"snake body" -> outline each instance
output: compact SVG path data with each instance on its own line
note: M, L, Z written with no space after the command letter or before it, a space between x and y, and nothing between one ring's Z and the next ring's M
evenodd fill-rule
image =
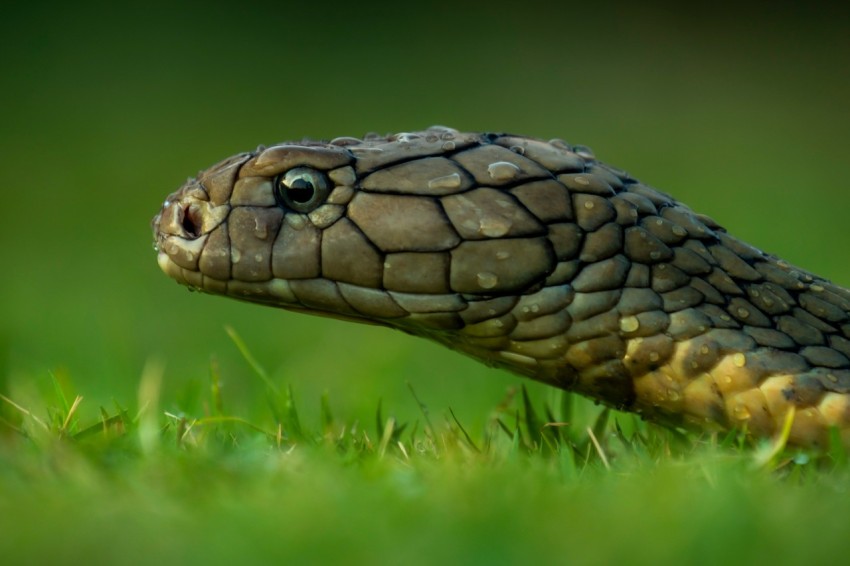
M435 341L492 365L664 423L710 430L743 429L756 438L777 434L791 411L790 444L818 449L826 447L832 427L850 444L850 292L738 240L711 219L597 159L589 148L507 134L465 133L439 126L419 132L279 144L236 155L200 173L167 198L153 224L160 268L180 283L202 291L302 312L388 326Z

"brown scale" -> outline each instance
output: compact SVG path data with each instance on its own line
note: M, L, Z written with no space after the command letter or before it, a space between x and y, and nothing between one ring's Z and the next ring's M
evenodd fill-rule
M711 219L695 213L671 197L598 160L589 148L513 135L466 133L436 126L425 131L277 145L235 156L206 170L169 196L153 223L160 267L179 283L209 292L299 311L386 325L439 342L491 365L577 392L661 422L713 430L743 428L756 437L776 435L792 407L795 411L790 443L822 449L832 426L850 447L850 292L772 257L733 237ZM282 183L295 174L296 185Z

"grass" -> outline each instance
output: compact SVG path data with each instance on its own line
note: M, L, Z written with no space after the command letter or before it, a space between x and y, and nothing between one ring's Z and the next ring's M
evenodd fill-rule
M233 330L229 335L266 389L263 406L247 418L229 410L217 365L211 363L208 386L171 400L161 397L162 365L151 361L141 374L135 406L102 407L100 418L90 422L79 417L86 400L66 375L52 375L53 392L0 398L0 554L15 563L221 563L296 560L300 562L451 563L661 563L686 558L697 563L772 561L779 563L815 562L844 554L848 547L842 526L850 505L846 456L838 449L820 457L784 450L782 439L750 447L741 435L701 437L663 429L560 392L538 407L525 388L510 390L492 412L480 434L467 430L450 409L437 413L410 388L421 414L414 422L398 422L377 399L373 422L349 422L331 413L328 395L321 396L318 422L303 422L291 388L274 382Z

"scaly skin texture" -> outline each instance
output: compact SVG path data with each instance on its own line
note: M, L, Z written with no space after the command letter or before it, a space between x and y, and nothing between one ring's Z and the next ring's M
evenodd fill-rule
M513 135L468 133L436 127L421 132L281 144L238 155L210 168L169 196L153 223L160 267L180 283L206 292L298 311L384 325L434 340L478 360L664 423L711 430L744 429L757 438L776 434L791 407L795 408L789 443L817 449L826 446L830 426L838 429L846 446L850 440L850 291L787 264L729 235L721 226L668 196L597 160L589 148Z

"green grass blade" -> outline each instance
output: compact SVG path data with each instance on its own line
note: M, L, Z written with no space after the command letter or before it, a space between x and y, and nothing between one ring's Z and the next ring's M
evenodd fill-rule
M269 389L280 396L280 391L276 384L271 379L266 371L249 350L246 344L233 327L229 326L225 326L225 331L239 351L243 358L248 364L254 372Z

